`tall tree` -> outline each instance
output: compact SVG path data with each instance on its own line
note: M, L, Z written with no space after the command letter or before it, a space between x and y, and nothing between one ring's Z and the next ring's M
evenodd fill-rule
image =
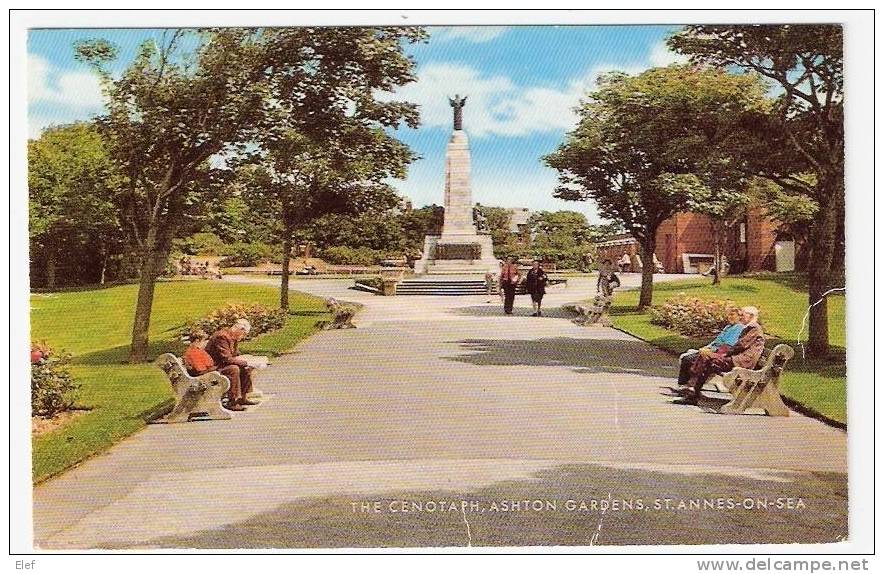
M672 48L690 57L691 61L727 68L740 68L766 78L779 93L774 108L767 113L749 115L745 121L746 131L754 137L733 149L747 163L752 173L770 179L790 194L806 196L816 202L819 210L808 230L808 284L810 312L808 351L821 356L828 352L828 316L825 295L842 270L844 234L843 34L841 25L812 24L808 25L744 25L688 26L668 40Z
M173 238L179 233L182 215L190 205L207 200L203 192L225 166L219 158L249 153L257 141L271 141L290 130L333 135L341 117L367 118L386 126L416 117L413 106L394 101L380 102L372 97L376 91L389 91L412 78L413 63L402 54L402 41L419 41L424 33L416 28L300 28L169 30L161 38L143 43L136 57L118 79L113 76L106 65L117 56L114 48L102 39L79 44L77 56L93 65L101 76L110 99L109 112L98 120L110 143L112 155L128 178L132 221L141 251L140 280L129 360L140 361L147 359L149 326L156 278L167 261Z
M107 257L123 243L123 234L116 208L116 200L124 181L108 153L106 143L95 126L87 123L77 123L50 128L38 139L28 141L29 230L32 256L39 259L43 268L43 282L48 289L56 286L58 260L63 258L69 261L82 261L84 254L97 252L100 267L100 283L104 280ZM65 277L67 283L79 283L94 279L92 274L81 274Z
M546 260L555 262L557 266L577 268L585 264L587 254L593 255L594 249L592 242L595 235L585 215L579 212L566 210L552 212L548 211L541 211L533 214L528 221L531 238L531 250L535 257L539 256Z
M558 170L560 185L553 195L566 200L595 200L602 217L620 222L641 245L643 270L639 307L651 304L657 229L664 220L709 196L709 189L704 180L709 168L710 150L715 150L726 137L734 114L761 104L763 92L756 79L748 75L738 76L714 69L701 69L683 66L650 69L635 77L617 73L600 77L598 88L581 107L579 124L553 154L544 158L548 165Z
M722 252L727 231L743 218L752 199L749 188L749 183L742 177L740 171L732 169L730 162L713 160L705 162L705 168L702 172L702 179L708 190L698 200L690 202L689 210L706 215L712 223L713 253L713 285L720 285L723 268Z
M780 230L791 236L795 243L796 251L796 269L806 270L807 264L807 249L808 231L811 227L819 211L817 203L811 197L801 194L794 194L786 192L783 188L769 180L761 178L754 178L750 190L750 194L754 201L761 205L767 217L777 222Z
M407 210L400 215L399 219L404 232L409 255L413 255L421 252L424 244L425 236L441 234L444 217L444 207L433 204L415 209Z
M288 309L288 293L292 247L296 232L316 219L329 214L357 214L370 211L383 211L397 206L401 200L386 182L389 177L403 177L407 166L413 158L411 150L371 122L363 122L347 118L346 125L339 128L340 139L347 145L335 145L331 142L317 142L295 131L266 144L261 165L254 171L251 183L248 187L250 200L263 205L265 210L273 214L279 223L283 248L280 302L281 309Z

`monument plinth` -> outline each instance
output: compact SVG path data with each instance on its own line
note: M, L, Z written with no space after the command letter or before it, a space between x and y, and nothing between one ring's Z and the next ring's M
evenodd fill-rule
M422 257L415 265L416 273L441 274L484 274L488 271L497 272L498 264L493 254L491 235L478 233L473 218L473 205L471 185L471 161L468 136L462 129L462 111L466 98L455 97L449 101L454 111L453 131L447 149L445 168L444 213L442 235L426 235Z

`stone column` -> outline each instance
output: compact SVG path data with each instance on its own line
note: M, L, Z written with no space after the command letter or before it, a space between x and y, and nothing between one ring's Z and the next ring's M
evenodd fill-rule
M475 236L476 230L473 220L473 207L470 178L470 155L468 138L463 130L454 130L447 148L446 163L446 178L444 200L444 219L442 235L444 240L447 236L460 235Z

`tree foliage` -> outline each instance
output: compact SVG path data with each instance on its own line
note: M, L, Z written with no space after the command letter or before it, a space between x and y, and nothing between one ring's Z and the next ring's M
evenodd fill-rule
M29 232L32 258L41 283L52 289L56 283L56 268L62 260L66 265L62 281L72 285L100 279L93 271L104 267L108 257L121 252L125 238L118 211L120 191L124 184L124 179L109 155L103 137L92 124L76 123L47 129L39 139L28 141Z
M616 73L600 77L598 88L581 107L579 124L553 154L546 157L547 164L559 171L560 185L553 195L566 200L594 200L604 218L621 222L625 228L642 245L643 273L640 306L650 305L652 293L653 256L657 228L667 218L709 198L711 180L724 180L732 171L718 151L730 134L734 118L747 111L763 108L763 88L752 75L737 76L721 70L670 65L666 68L652 68L636 76Z
M141 250L141 278L130 357L134 361L145 360L155 279L167 260L173 239L179 234L188 212L216 200L213 195L230 174L225 160L253 153L257 143L284 141L293 131L318 141L342 143L343 127L358 121L387 127L403 121L416 126L417 112L413 105L395 101L379 101L374 96L413 79L413 62L402 54L402 41L421 41L425 32L416 28L359 28L303 27L295 28L235 28L165 31L161 39L145 41L135 58L118 79L112 75L107 64L115 57L115 49L103 39L79 44L78 57L94 66L102 78L110 101L109 112L97 120L110 144L111 155L127 177L131 223Z
M815 202L819 210L808 230L808 268L810 315L809 349L820 356L828 352L828 313L823 295L843 269L844 228L843 30L840 25L821 24L787 25L689 25L668 40L672 48L689 56L692 62L733 69L738 68L765 78L777 94L772 108L744 116L745 139L733 147L734 156L745 164L749 173L764 177L776 183L788 194L805 197Z

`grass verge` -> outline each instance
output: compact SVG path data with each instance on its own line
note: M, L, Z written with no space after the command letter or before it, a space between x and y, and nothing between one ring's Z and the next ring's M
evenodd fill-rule
M782 394L801 410L844 425L847 419L846 406L845 299L843 295L830 295L828 299L829 333L833 353L826 359L803 358L798 341L806 341L807 328L802 329L802 323L808 304L807 294L801 276L796 274L771 275L767 276L725 278L721 286L712 286L710 280L687 280L654 284L653 304L658 305L681 292L704 299L729 299L740 305L756 305L760 310L761 323L770 338L768 346L780 342L790 344L796 351L796 355L788 365L781 381ZM651 324L649 315L635 311L638 301L639 291L625 291L617 294L612 309L612 319L615 327L674 354L707 344L709 340L686 337L660 326Z
M33 294L31 298L31 339L48 342L54 349L72 354L71 373L81 386L76 406L89 412L56 429L35 438L32 443L32 476L36 484L109 447L140 429L149 421L173 404L171 389L166 376L152 364L126 364L138 285L126 285L111 288L58 293ZM160 282L157 286L150 331L150 356L155 357L164 352L182 353L184 345L175 338L176 331L188 320L200 317L229 302L250 302L276 306L278 299L278 288L261 285L236 284L205 281ZM259 336L240 345L243 351L256 354L277 355L290 349L316 330L316 321L327 318L323 299L292 291L290 295L291 314L282 329Z

